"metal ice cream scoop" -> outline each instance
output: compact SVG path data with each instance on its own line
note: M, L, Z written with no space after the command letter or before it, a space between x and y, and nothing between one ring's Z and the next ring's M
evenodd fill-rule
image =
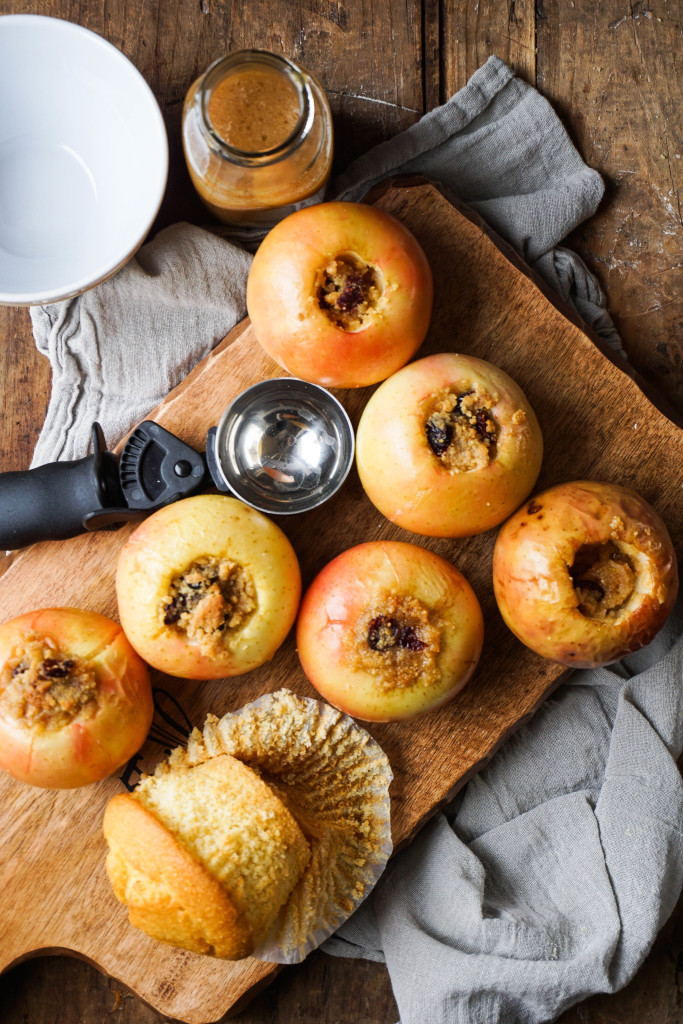
M41 540L65 539L87 531L117 528L126 521L141 518L167 504L213 486L268 514L291 514L310 510L325 501L341 487L354 459L354 434L348 415L337 399L323 388L296 378L264 380L243 392L228 406L218 425L208 431L205 454L199 453L154 421L144 421L130 435L119 458L107 451L99 424L93 424L93 455L77 461L54 463L31 470L0 474L0 547L13 550Z
M207 447L207 459L215 484L222 489L227 488L249 505L268 513L291 514L309 510L326 500L338 490L348 474L354 455L354 434L348 415L338 401L325 389L298 379L282 378L259 382L238 396L225 412L217 428L210 429Z

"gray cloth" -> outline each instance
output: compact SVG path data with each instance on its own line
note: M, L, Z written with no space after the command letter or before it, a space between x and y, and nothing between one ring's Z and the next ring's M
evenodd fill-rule
M65 302L31 308L34 337L39 350L49 358L52 370L52 390L44 424L34 452L32 465L83 457L89 449L91 423L100 422L109 446L113 446L133 425L143 419L246 314L245 291L251 256L204 229L181 223L166 229L139 250L137 256L112 278L80 296Z
M674 763L682 745L681 642L654 668L625 682L618 675L638 670L681 632L677 619L650 650L630 660L625 669L578 673L538 712L531 725L512 738L448 811L429 825L409 849L396 857L376 890L326 950L387 960L403 1024L545 1022L591 992L613 990L625 984L640 964L681 889L681 781ZM99 419L111 444L157 403L244 314L244 287L251 257L213 232L179 224L156 236L116 277L70 302L32 309L35 342L53 363L53 392L33 464L79 456L87 450L91 421ZM330 188L330 198L359 198L378 180L401 171L420 172L441 181L480 212L613 346L621 348L597 283L577 256L559 245L568 232L595 211L604 190L599 175L584 165L547 101L493 57L456 96L406 132L359 159Z
M655 935L673 909L683 884L683 786L676 762L683 748L683 607L682 603L651 646L613 667L576 672L502 748L445 812L431 822L407 850L396 856L368 900L322 949L337 955L386 960L402 1024L535 1024L555 1019L567 1007L596 992L615 992L631 979L649 951Z
M98 418L111 445L168 392L245 314L244 290L250 257L239 247L209 231L187 225L177 225L159 234L115 277L73 300L31 309L37 348L51 359L52 395L32 464L80 457L88 450L91 422ZM414 126L360 158L330 187L329 198L358 199L377 181L400 172L419 172L439 180L475 209L518 250L600 335L621 352L621 347L598 284L578 256L558 244L578 224L594 213L604 191L600 176L584 164L550 105L530 86L516 78L500 59L492 57L449 102L425 116Z
M472 77L466 86L445 104L431 112L411 128L360 157L333 185L335 199L360 199L371 186L396 173L420 173L441 182L474 209L520 253L528 264L576 308L583 319L617 351L624 355L620 339L605 308L605 298L595 278L576 254L558 245L568 233L594 213L605 191L601 177L583 162L549 103L533 88L515 76L504 62L492 56Z

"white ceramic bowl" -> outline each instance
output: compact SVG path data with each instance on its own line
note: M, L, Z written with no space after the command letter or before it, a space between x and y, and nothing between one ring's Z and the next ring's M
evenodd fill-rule
M157 102L143 77L122 53L95 33L63 20L33 15L0 16L0 305L30 305L56 301L80 293L112 275L134 254L153 222L164 194L168 168L168 145L164 123Z

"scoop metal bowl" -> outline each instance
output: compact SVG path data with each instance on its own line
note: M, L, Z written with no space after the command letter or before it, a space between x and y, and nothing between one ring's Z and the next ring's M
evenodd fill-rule
M214 440L215 461L227 488L244 502L265 513L292 514L307 511L326 501L341 487L352 465L355 445L353 428L345 409L330 392L314 384L296 378L280 378L259 382L241 393L226 410L217 427Z

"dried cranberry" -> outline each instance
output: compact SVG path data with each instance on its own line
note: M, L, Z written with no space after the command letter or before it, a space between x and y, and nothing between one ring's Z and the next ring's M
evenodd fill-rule
M177 595L179 596L164 606L164 625L170 625L176 623L180 618L182 614L186 609L186 603L183 595Z
M44 659L40 667L40 674L51 679L66 678L74 665L73 660L69 659L62 661L55 659Z
M422 650L428 645L420 639L414 627L410 626L400 626L396 620L382 616L378 616L370 622L368 633L368 644L373 650L384 651L391 649L397 646L402 649L414 651Z
M474 393L473 389L459 395L457 400L456 405L453 411L456 415L462 416L467 415L463 409L462 404L463 399Z
M399 637L399 628L398 624L395 620L382 616L378 616L370 622L368 630L368 645L374 650L384 650L389 649L395 646Z
M401 648L413 651L418 651L426 648L426 643L419 638L414 628L409 625L400 629L398 639L398 643Z
M453 438L454 429L451 424L440 425L429 419L426 424L426 432L428 443L437 457L443 455L449 448Z
M363 300L363 278L359 275L350 274L346 279L342 289L337 298L336 303L337 308L343 312L347 312L357 307Z
M475 428L478 434L481 436L485 443L489 445L495 441L495 434L493 430L490 426L491 423L489 410L479 408L476 412L476 421Z

